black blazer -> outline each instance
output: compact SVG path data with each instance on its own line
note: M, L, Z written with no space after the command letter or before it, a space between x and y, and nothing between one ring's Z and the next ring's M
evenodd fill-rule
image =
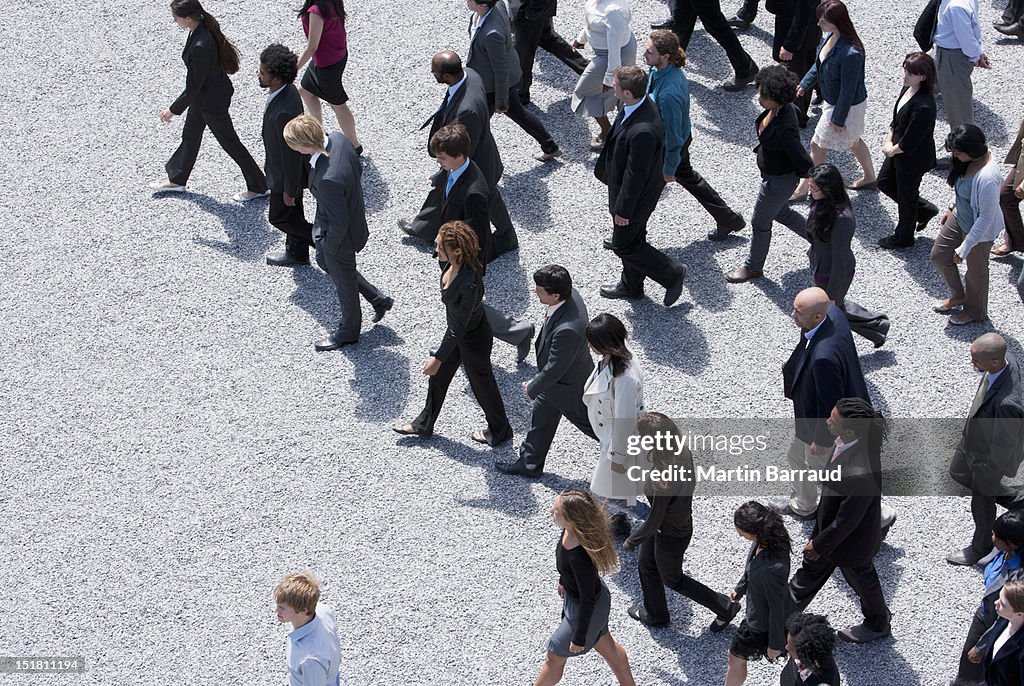
M934 132L936 120L936 103L932 93L919 90L901 110L897 110L898 103L908 88L904 87L900 92L893 109L893 116L890 126L893 132L893 143L899 145L905 152L891 158L897 171L904 174L923 175L934 167L936 163Z
M481 273L476 272L467 266L462 268L449 285L441 290L441 300L445 307L447 328L441 343L433 356L442 361L446 361L462 342L480 336L486 337L491 335L482 306L484 287ZM442 266L442 277L451 267L449 263Z
M615 124L602 149L594 170L595 176L608 187L609 207L610 213L627 219L633 222L646 219L654 210L665 184L662 172L664 160L664 128L659 112L650 97L646 96L629 118L622 122L622 111L616 119Z
M262 135L265 151L265 161L264 166L268 187L272 193L285 193L296 198L306 184L309 167L308 163L309 157L294 150L286 144L283 134L284 127L292 119L303 113L303 103L294 84L286 84L267 106L263 115Z
M224 112L228 110L233 92L233 87L230 80L220 64L218 45L204 23L200 23L195 30L190 33L182 53L182 58L187 67L186 88L168 109L176 115L180 115L194 103L201 111Z
M345 136L338 131L328 136L327 155L320 156L309 178L309 187L317 202L313 231L314 242L325 251L334 254L344 251L360 251L367 243L368 233L361 181L362 168L354 148Z
M532 399L544 393L557 404L574 404L582 398L583 389L594 367L584 332L589 322L588 310L578 291L573 287L570 298L556 310L545 324L535 342L538 372L528 384L527 391Z
M485 90L480 76L472 69L466 68L464 83L446 105L444 110L439 110L431 121L430 135L428 139L428 152L433 158L433 154L429 148L429 139L443 126L456 121L462 123L467 129L470 139L469 156L478 167L491 187L497 184L503 173L503 165L489 126L490 117Z
M870 564L881 544L881 499L878 477L873 471L865 439L861 439L841 453L838 458L828 464L827 469L842 468L842 480L837 482L823 482L816 523L811 538L815 550L839 567L854 567Z
M994 642L1009 624L1007 619L1000 617L979 642L986 641L987 643L982 662L985 670L985 681L988 686L1019 686L1023 683L1024 665L1024 628L1018 630L1014 635L1010 637L997 654L993 655Z
M840 398L859 397L870 402L870 398L846 316L840 309L832 305L820 327L804 349L804 332L801 332L801 341L783 367L785 396L793 401L797 438L806 444L829 445L834 441L825 421Z
M489 187L482 173L471 159L469 165L456 181L446 199L444 193L450 173L441 168L432 178L433 187L429 201L440 207L440 219L438 227L449 221L459 220L468 223L477 236L480 247L479 257L482 264L486 265L491 254L491 240L489 214Z
M753 149L757 156L757 163L763 177L768 176L795 173L801 177L807 177L812 164L811 160L801 141L797 109L791 102L780 108L777 114L764 130L758 133L758 145ZM755 119L755 132L759 129L762 120L767 116L769 111L765 110Z
M789 588L790 557L788 553L781 555L772 555L766 549L757 554L757 542L753 541L749 549L744 573L735 588L736 596L741 597L746 596L746 623L755 631L769 633L768 647L785 652L786 647L785 621L796 607Z
M811 269L816 276L828 278L826 291L830 299L839 302L843 301L850 287L856 266L856 260L852 248L852 242L855 232L855 220L852 208L848 206L836 217L827 241L821 236L808 233L806 238L812 243L807 252Z
M972 472L1006 476L1015 475L1021 463L1024 426L1024 410L1020 372L1016 359L1009 352L1006 359L1007 363L1003 373L992 383L976 413L966 420L957 449L957 453L964 453Z

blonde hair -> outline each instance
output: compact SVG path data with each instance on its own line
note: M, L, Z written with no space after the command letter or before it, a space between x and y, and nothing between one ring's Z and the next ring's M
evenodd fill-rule
M301 572L289 575L283 578L274 589L275 603L287 605L296 612L313 614L320 597L320 584L313 571L308 569Z
M284 129L284 137L286 144L294 149L298 147L311 147L326 155L324 140L325 134L321 122L309 115L298 115L287 123Z
M618 565L618 560L609 526L608 515L603 505L587 490L572 488L561 492L558 497L559 508L563 517L569 525L569 529L576 537L599 573L612 572Z

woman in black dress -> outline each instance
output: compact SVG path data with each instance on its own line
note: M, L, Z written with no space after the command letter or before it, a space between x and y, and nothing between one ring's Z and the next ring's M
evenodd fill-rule
M239 70L239 53L233 44L224 36L216 19L205 11L198 0L172 0L171 9L174 21L190 33L181 57L187 66L186 87L182 93L158 118L165 123L188 110L182 133L182 142L165 166L169 180L149 184L157 192L183 192L196 160L205 128L209 127L221 147L240 166L248 189L234 196L235 201L245 202L267 194L268 190L264 173L238 138L228 112L234 89L228 76Z
M423 373L429 377L426 405L418 417L410 423L398 424L392 428L398 433L426 438L431 436L452 379L461 363L464 368L474 395L485 413L488 428L474 432L474 440L495 446L511 439L513 433L494 377L490 359L493 343L493 335L482 306L484 290L478 240L472 228L463 221L451 221L441 226L435 241L437 259L443 263L441 279L441 298L446 310L447 329L440 345L424 366Z
M533 686L551 686L561 681L567 658L588 652L592 648L602 656L611 668L621 686L635 686L626 652L607 631L610 608L610 592L599 575L614 569L618 563L606 511L590 492L580 489L566 489L556 498L550 510L554 523L563 529L555 549L556 565L559 574L558 593L563 600L562 621L548 642L546 659Z

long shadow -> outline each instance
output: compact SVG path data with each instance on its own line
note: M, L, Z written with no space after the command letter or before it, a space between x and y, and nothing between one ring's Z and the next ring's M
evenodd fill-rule
M904 262L904 270L930 298L937 300L948 297L949 293L945 282L932 266L930 259L930 253L934 243L934 238L918 234L914 246L904 250L891 251L893 257Z
M362 181L364 201L367 214L372 215L382 211L388 204L390 197L390 191L388 185L371 157L367 156L362 161L363 170Z
M544 84L558 90L562 90L570 94L574 91L579 76L567 66L542 48L538 48L535 61L533 77L533 84ZM566 41L572 41L570 36Z
M295 283L295 289L289 297L290 302L307 312L318 324L326 330L333 330L337 325L337 309L336 294L333 283L328 274L314 267L300 267L292 270L292 277Z
M633 338L643 346L647 358L656 363L673 367L690 376L698 376L707 368L710 358L707 341L700 329L686 318L693 305L686 303L669 308L648 298L632 301L625 314Z
M813 277L808 266L785 273L778 283L766 278L755 279L750 282L762 291L779 309L783 313L787 315L792 311L793 300L798 292L813 285Z
M713 252L722 248L722 243L741 241L733 233L727 241L715 242L699 239L682 248L669 248L664 250L665 254L687 266L688 270L686 281L690 297L695 305L710 311L718 312L727 310L732 303L734 296L727 286L723 272L713 257Z
M527 276L519 258L519 251L504 254L488 266L485 282L486 295L489 302L501 311L515 315L520 315L529 309L531 303L532 293L527 284Z
M372 424L390 424L401 412L410 393L410 366L408 357L392 349L403 344L404 340L385 324L379 324L361 334L359 343L342 349L343 353L352 363L353 371L348 383L358 400L353 412L356 417Z
M973 105L976 125L984 131L986 139L990 147L1004 145L1008 142L1009 134L1005 122L1002 117L991 109L982 101L975 98ZM942 98L940 96L937 100L936 142L940 145L949 128ZM1018 42L1015 38L1011 43L1015 44Z
M279 240L279 233L268 225L266 220L267 200L259 199L243 204L235 202L222 202L205 195L187 193L181 198L196 205L199 209L220 219L227 241L220 241L203 237L193 238L194 243L214 249L246 262L253 262L263 259L268 249Z
M539 165L527 171L516 174L504 176L500 190L517 230L524 230L534 233L544 232L551 224L548 177L563 165L560 161L555 161Z
M761 111L751 98L753 91L743 91L739 93L729 93L717 88L709 88L698 82L690 81L691 102L699 103L706 114L704 121L718 122L748 121L750 126L728 126L724 128L709 127L699 123L694 124L694 138L710 136L717 140L752 151L758 141L753 121ZM754 155L751 151L748 160L750 166L754 166ZM730 70L727 76L732 75Z

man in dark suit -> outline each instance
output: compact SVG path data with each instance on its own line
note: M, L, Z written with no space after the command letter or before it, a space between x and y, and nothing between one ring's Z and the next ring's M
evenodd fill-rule
M508 474L515 474L536 478L542 474L545 460L561 418L565 417L587 436L596 440L582 397L585 384L594 369L585 334L589 319L587 309L577 290L573 288L570 273L561 265L548 265L534 272L535 291L540 302L547 307L545 321L535 344L538 372L530 382L524 384L524 395L534 403L531 424L516 461L496 464L497 469Z
M782 369L786 397L793 401L796 431L788 456L791 469L814 470L823 468L830 456L833 439L826 422L839 399L856 397L870 403L870 398L850 329L844 313L832 303L824 289L813 287L802 291L795 297L791 317L802 331L799 343ZM813 481L792 481L793 494L790 499L779 498L769 501L775 511L805 519L813 518L817 508L817 487Z
M839 399L826 422L834 441L834 452L825 468L829 470L841 469L841 479L835 482L824 482L815 525L810 539L804 547L802 564L789 583L798 611L803 611L832 576L837 567L858 596L865 619L863 623L837 632L842 639L856 643L865 643L890 635L890 616L873 561L881 543L881 499L879 475L880 456L886 421L866 400L856 397Z
M518 248L518 241L514 227L497 185L503 173L503 165L490 130L486 95L479 75L469 69L463 69L459 56L450 50L436 53L432 61L432 72L437 82L448 86L441 106L420 128L430 127L430 139L444 125L457 121L466 127L470 139L469 158L476 164L490 188L489 206L490 222L495 228L489 259ZM444 221L441 217L441 195L431 192L418 214L413 220L399 219L399 226L407 233L431 242ZM434 156L428 141L428 154Z
M533 77L532 73L538 47L542 48L557 58L578 74L582 74L588 64L587 60L553 29L553 18L557 12L557 0L524 0L513 19L514 37L514 46L517 53L522 74L519 86L520 101L527 105L531 99L530 93Z
M623 262L620 282L600 287L600 296L613 299L630 299L644 296L644 278L652 278L666 289L664 303L667 308L680 298L686 267L652 247L647 241L647 221L654 210L665 184L662 172L664 157L664 129L656 107L646 94L647 76L638 66L618 67L614 72L613 87L616 95L624 104L615 121L595 166L595 177L608 186L610 211L614 224L612 239L605 241L604 248L612 250Z
M313 247L312 226L305 218L302 202L302 193L306 183L308 164L303 155L287 146L283 135L284 127L290 120L303 113L303 103L293 83L297 74L297 56L282 44L272 44L261 53L258 75L260 87L268 90L267 102L263 118L262 135L265 151L265 172L270 195L268 221L286 235L285 250L269 254L266 258L267 264L274 266L309 265L309 247Z
M373 306L377 314L373 321L378 321L393 303L356 270L356 253L366 245L368 233L361 181L362 168L355 149L343 134L337 131L326 138L320 121L307 115L301 115L289 121L284 130L284 139L290 148L310 157L309 189L318 202L313 228L313 236L318 264L329 274L336 288L342 314L338 329L314 345L318 351L334 350L358 341L361 325L360 294Z
M983 373L949 469L950 477L971 491L971 510L975 526L971 545L946 557L947 562L957 565L974 565L992 549L991 532L996 516L996 504L1015 510L1024 508L1024 488L1003 485L1002 476L1013 477L1021 464L1024 429L1024 403L1019 369L1015 359L1008 353L1006 341L997 333L986 333L971 344L971 356L974 367Z
M723 84L723 90L734 92L745 89L753 80L758 71L757 65L741 44L735 34L730 28L721 8L721 0L676 0L673 16L673 29L679 37L682 48L686 50L694 30L696 19L700 19L706 32L724 49L735 73L733 80Z

